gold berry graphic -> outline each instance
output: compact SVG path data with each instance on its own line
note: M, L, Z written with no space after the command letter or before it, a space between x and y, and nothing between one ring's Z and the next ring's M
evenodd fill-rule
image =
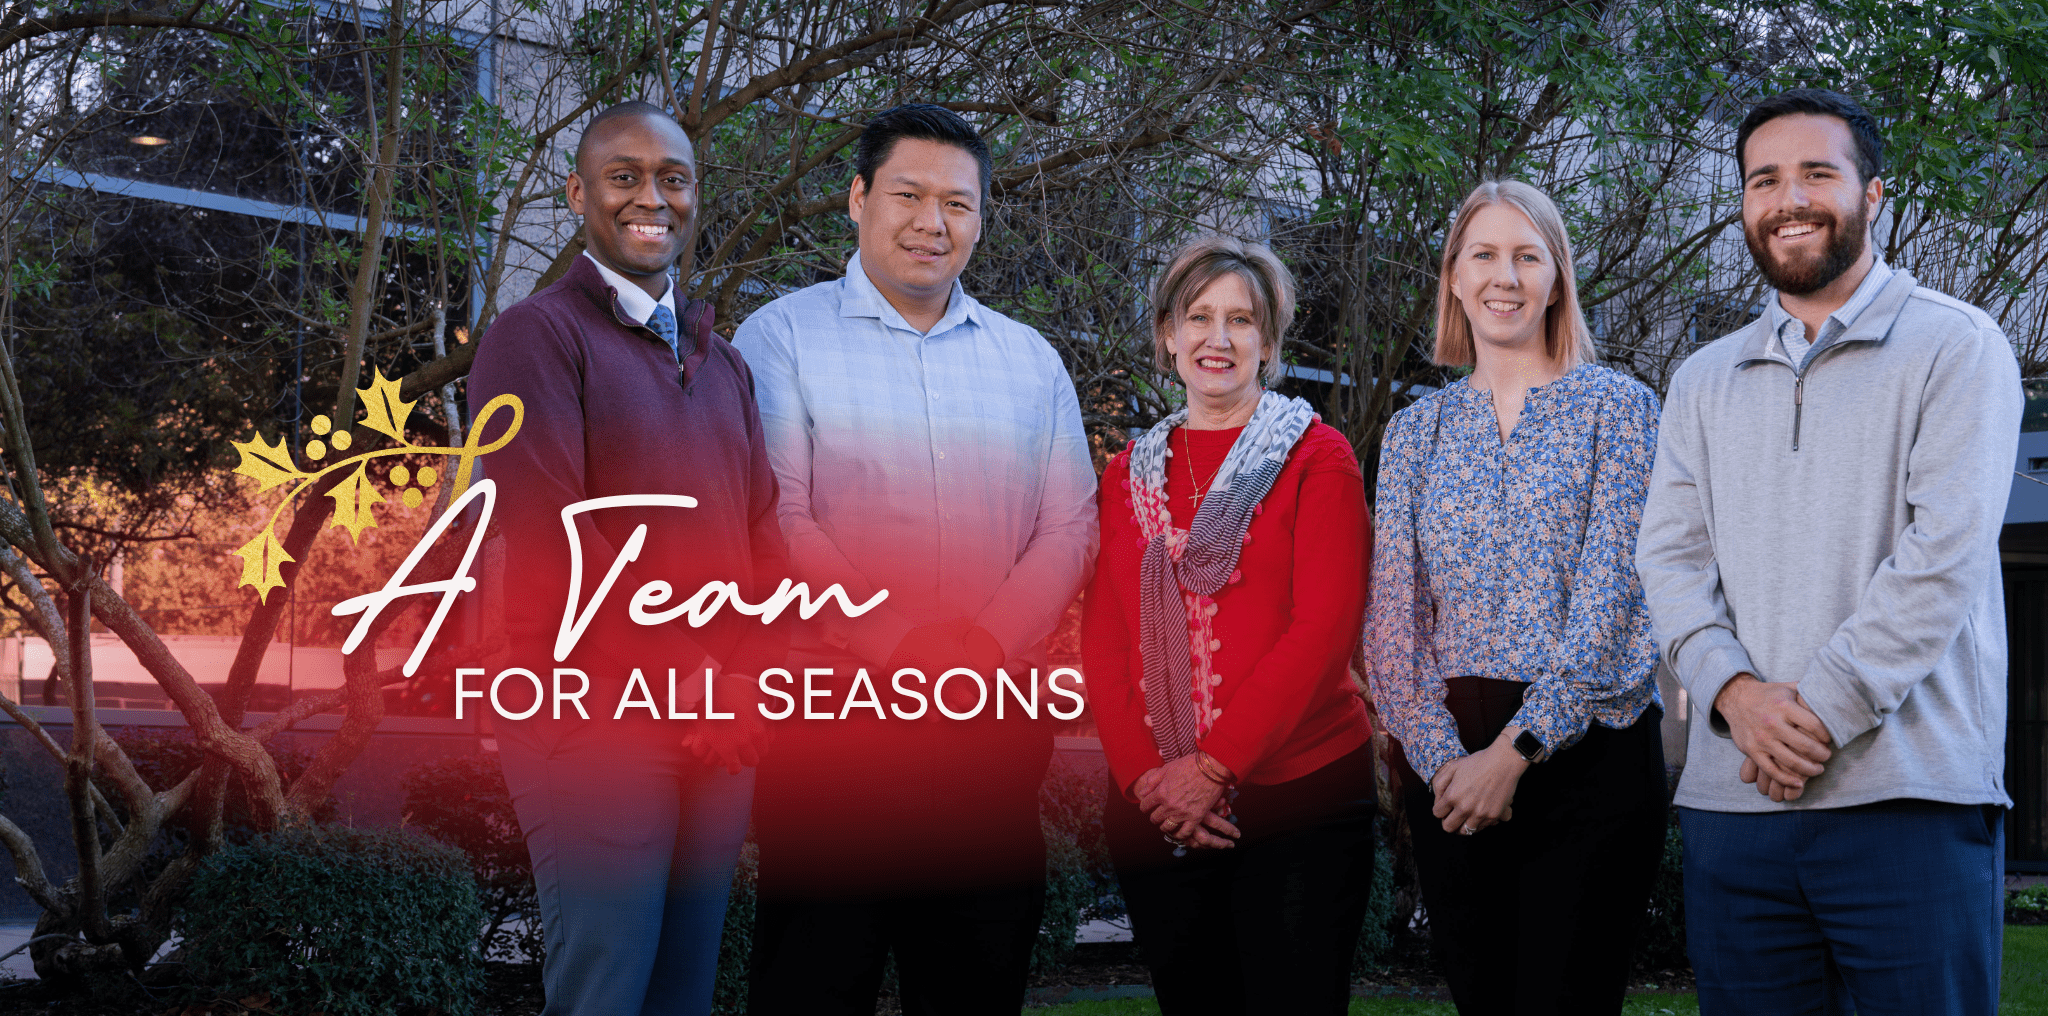
M242 559L240 585L252 587L265 602L271 590L285 586L280 565L296 560L279 539L276 528L285 510L329 474L341 475L322 492L334 502L329 526L346 529L353 541L378 523L372 508L387 501L369 472L370 460L390 456L451 455L457 462L450 497L461 498L471 485L473 461L510 443L523 423L523 404L513 395L501 395L489 401L472 422L469 436L461 447L427 447L414 444L405 437L405 424L419 400L403 400L401 382L374 371L367 387L357 389L361 416L352 423L318 415L307 421L308 429L325 440L308 440L304 446L305 460L317 463L328 457L329 445L337 452L346 452L352 445L353 426L385 437L385 447L371 447L360 454L304 469L290 451L287 435L280 435L275 443L258 432L246 440L232 443L240 459L233 472L255 482L258 493L285 486L286 492L255 537L233 553ZM417 508L426 498L421 488L433 487L440 477L434 468L422 466L415 470L395 463L386 478L407 508ZM481 445L477 439L491 416L509 408L513 420L494 441Z

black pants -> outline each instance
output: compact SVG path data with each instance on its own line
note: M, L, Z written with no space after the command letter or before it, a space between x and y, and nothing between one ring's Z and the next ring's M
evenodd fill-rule
M960 891L868 900L848 899L761 900L757 912L748 1011L753 1016L872 1016L888 955L894 952L903 1013L910 1016L1014 1016L1022 1007L1029 962L1044 902L1043 883L1027 887Z
M759 893L749 981L750 1016L872 1015L886 960L893 952L905 1016L1015 1016L1023 1004L1030 956L1043 910L1046 857L1037 798L1052 748L1051 732L1016 723L858 721L789 722L760 770L754 812L759 854Z
M1592 725L1580 741L1525 772L1514 795L1513 818L1469 837L1443 831L1429 786L1401 760L1403 792L1434 949L1462 1016L1580 1016L1619 1012L1667 822L1659 710L1653 708L1625 731ZM1461 676L1450 680L1447 702L1468 752L1489 746L1520 707L1525 684Z
M1243 785L1233 805L1243 835L1234 849L1189 851L1177 859L1158 829L1112 785L1104 818L1113 858L1141 957L1150 970L1163 1016L1190 1014L1342 1014L1348 1006L1351 964L1370 895L1374 858L1372 830L1376 807L1371 750L1369 744L1300 779L1270 786Z

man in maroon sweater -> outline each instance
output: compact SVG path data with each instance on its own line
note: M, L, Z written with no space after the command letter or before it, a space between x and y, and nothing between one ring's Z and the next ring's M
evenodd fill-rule
M472 408L508 392L524 402L523 428L487 465L500 490L497 514L506 542L507 664L547 676L550 695L529 720L497 723L503 767L533 862L544 926L546 1014L708 1013L728 887L748 820L755 762L768 734L753 700L754 674L782 663L786 637L731 609L699 629L678 620L647 628L629 620L626 598L651 580L668 582L680 601L711 581L736 581L749 602L760 602L786 572L784 544L775 516L777 497L747 364L711 327L713 311L705 302L681 300L668 272L680 261L685 279L695 228L698 177L690 142L674 120L650 103L629 103L602 111L585 130L566 187L570 209L583 217L586 248L560 281L503 312L483 338L469 386ZM564 660L554 654L569 589L570 547L561 512L594 497L687 495L695 507L606 507L574 515L582 562L578 615L638 526L647 527L645 547L621 574ZM514 679L506 685L506 710L525 706ZM636 668L644 675L653 705L628 684ZM582 699L557 701L554 689L574 692L588 682ZM672 722L670 709L707 718Z

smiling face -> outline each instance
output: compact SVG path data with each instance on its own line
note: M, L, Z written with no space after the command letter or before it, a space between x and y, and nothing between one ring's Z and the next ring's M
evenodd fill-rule
M861 264L878 289L901 311L907 306L936 304L941 315L955 281L967 265L981 230L981 182L979 165L971 153L954 145L908 137L898 139L873 174L873 186L856 175L849 198L849 215L857 225Z
M1861 181L1854 153L1854 139L1849 127L1840 117L1792 113L1762 123L1749 137L1742 153L1745 170L1742 211L1746 244L1767 280L1780 292L1800 296L1819 291L1843 275L1866 255L1869 222L1882 198L1882 180Z
M1255 316L1253 290L1238 272L1225 272L1198 293L1172 323L1171 345L1176 372L1188 389L1190 401L1224 409L1237 406L1257 393L1264 341Z
M688 249L694 238L698 185L691 142L678 125L664 116L624 116L595 125L579 149L579 166L567 181L567 198L571 212L583 216L586 248L600 263L640 284L650 295L658 298L667 286L667 272Z
M1558 266L1542 236L1527 216L1511 204L1497 202L1473 210L1454 261L1451 288L1462 307L1472 330L1475 347L1520 348L1531 342L1544 344L1546 309L1561 297Z

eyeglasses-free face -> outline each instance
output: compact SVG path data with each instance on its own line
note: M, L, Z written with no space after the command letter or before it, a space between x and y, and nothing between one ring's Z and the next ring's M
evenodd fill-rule
M928 328L944 314L954 281L962 274L979 238L982 226L980 168L973 155L960 147L919 138L898 138L885 159L873 172L873 188L856 175L849 198L849 216L857 224L861 264L876 286L914 327Z
M583 161L567 180L566 195L571 212L583 216L586 248L604 266L639 283L657 299L667 286L667 273L694 238L699 183L689 137L670 119L648 115L622 118L599 125L600 136L583 140Z
M1173 321L1171 344L1176 372L1188 389L1191 405L1225 411L1257 399L1263 340L1253 306L1253 294L1245 279L1235 271L1221 274L1191 300L1184 313Z
M1883 197L1882 179L1861 180L1855 156L1854 138L1847 123L1836 116L1788 113L1757 126L1744 145L1743 225L1746 244L1772 287L1797 297L1816 292L1838 279L1862 257L1867 246L1869 223Z
M1507 202L1495 202L1473 211L1454 265L1451 286L1471 325L1475 344L1506 349L1544 343L1545 310L1561 297L1559 266L1539 231L1525 214Z

